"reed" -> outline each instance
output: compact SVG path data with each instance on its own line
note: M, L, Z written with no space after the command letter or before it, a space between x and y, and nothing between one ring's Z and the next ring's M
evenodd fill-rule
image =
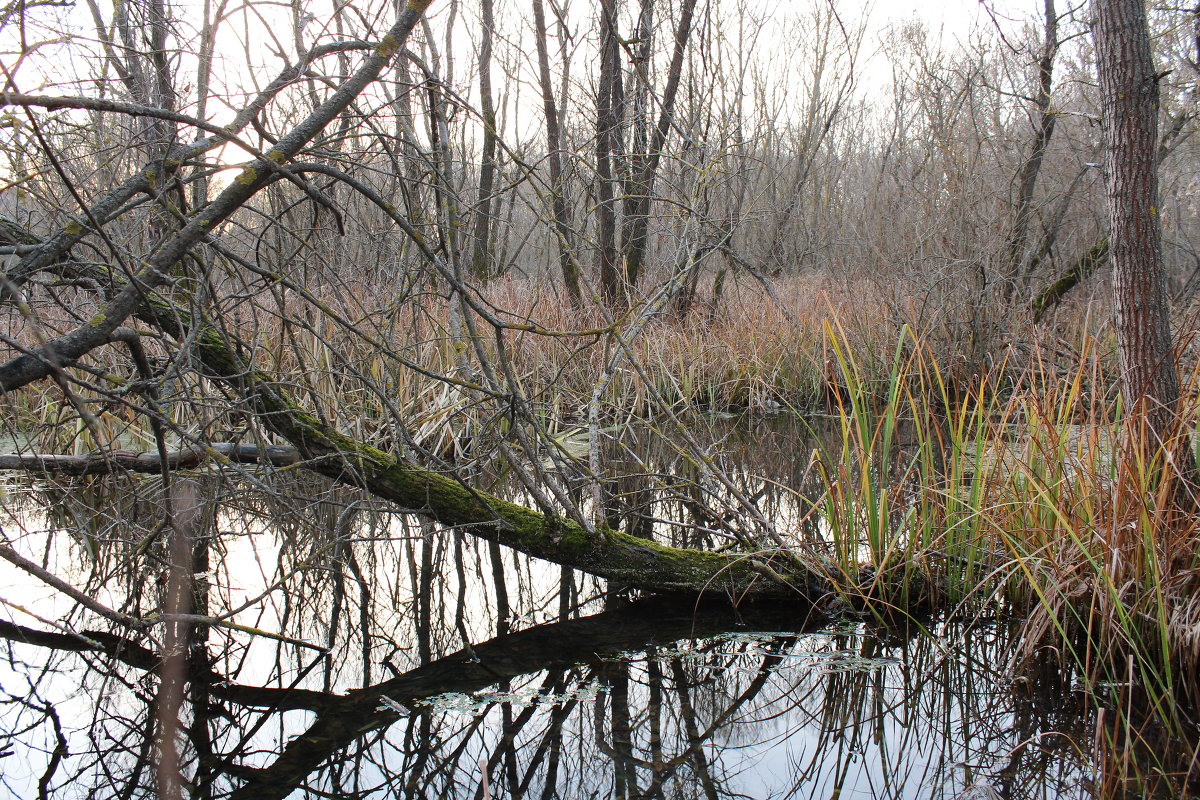
M1196 673L1200 604L1196 569L1200 527L1196 514L1170 511L1190 491L1178 454L1192 452L1187 439L1195 428L1195 407L1185 408L1176 434L1147 453L1135 444L1144 433L1113 392L1110 400L1093 387L1109 385L1097 343L1086 336L1077 345L1078 361L1064 372L1036 358L1019 372L1002 362L967 387L951 387L929 346L911 328L902 329L885 382L870 385L840 329L831 323L825 331L841 375L835 414L841 429L840 448L821 453L822 515L826 525L832 574L854 602L878 613L921 604L973 613L998 606L1027 617L1023 634L1012 654L1013 673L1049 667L1074 676L1099 705L1124 722L1095 741L1112 785L1184 791L1195 763L1166 763L1160 753L1181 750L1151 746L1156 736L1196 742L1198 697ZM1186 395L1195 398L1199 389L1194 373Z

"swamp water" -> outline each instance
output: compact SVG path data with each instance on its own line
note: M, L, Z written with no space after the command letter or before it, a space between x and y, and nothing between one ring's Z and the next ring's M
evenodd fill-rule
M959 798L1087 798L1104 775L1087 757L1097 733L1091 703L1074 691L1045 696L1005 672L1018 623L1008 620L874 622L854 617L826 618L800 606L726 608L630 599L595 581L400 514L355 491L310 478L251 471L236 475L199 474L188 478L206 497L196 528L195 611L240 625L194 625L177 724L161 716L161 684L155 673L165 625L131 633L4 561L0 567L0 795L19 797L157 798L162 779L155 766L164 736L177 746L179 796L198 798ZM13 548L113 611L142 618L155 612L164 592L162 491L156 479L99 478L72 483L10 482L5 499L4 535ZM736 522L726 493L741 493L800 537L807 454L792 430L746 432L732 424L709 434L732 482L712 487L676 451L648 446L633 455L644 478L613 483L611 516L665 541L718 547Z

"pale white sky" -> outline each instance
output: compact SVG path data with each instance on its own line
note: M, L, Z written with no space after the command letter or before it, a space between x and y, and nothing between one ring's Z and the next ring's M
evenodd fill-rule
M896 24L912 20L923 22L932 40L951 50L977 31L991 39L994 25L980 0L879 0L875 3L852 0L711 0L716 7L743 7L768 20L760 36L766 49L810 25L814 10L835 7L847 27L853 29L866 14L868 34L855 64L858 91L868 94L887 89L891 68L876 55L878 35ZM239 107L238 91L252 91L251 73L261 82L276 74L284 62L278 56L294 46L293 12L287 3L229 0L230 14L218 39L218 55L214 75L214 89ZM34 35L44 40L67 31L81 38L48 47L43 58L29 59L19 70L17 85L21 90L54 93L94 93L95 62L79 55L89 49L96 54L95 28L83 2L70 8L38 10L48 24ZM509 98L520 107L537 108L530 13L528 0L497 0L497 18L513 54L525 50ZM478 0L459 0L457 26L455 80L469 98L475 89L472 43L478 36ZM988 4L1010 34L1039 12L1042 0L988 0ZM779 64L778 79L802 93L804 70L797 65L807 54L790 44L770 56ZM301 8L316 16L301 32L306 47L323 31L331 38L334 34L329 22L334 0L302 0ZM393 0L352 0L353 16L372 21L379 29L389 24ZM171 3L184 37L191 39L197 27L201 0L177 0ZM593 28L594 0L571 0L571 16L577 20L576 33L586 33ZM189 78L195 41L184 42L180 85L185 97L193 87ZM444 24L452 4L446 0L434 0L430 10L435 30ZM576 56L575 79L585 81L593 66L584 62L592 55L586 46ZM220 124L232 114L218 101L209 105L209 116ZM12 50L1 58L9 68L19 60ZM532 124L541 114L527 111L518 113ZM98 0L103 13L111 15L111 0ZM3 34L11 47L13 30ZM230 161L240 160L241 154L230 152ZM54 86L65 79L67 86Z

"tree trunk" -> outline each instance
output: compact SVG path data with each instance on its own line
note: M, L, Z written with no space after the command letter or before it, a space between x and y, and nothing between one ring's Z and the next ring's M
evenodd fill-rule
M623 240L625 251L625 285L631 289L637 285L645 264L648 246L649 213L656 175L662 152L674 120L674 111L687 43L690 38L696 0L684 0L675 36L673 54L662 98L659 118L644 152L637 152L631 160L630 177L626 189L626 213L624 223L626 230ZM648 81L649 57L647 52L642 67Z
M1172 348L1168 306L1161 257L1161 230L1157 194L1157 151L1158 80L1152 61L1145 7L1143 0L1093 0L1094 32L1104 117L1105 162L1110 227L1109 250L1114 269L1115 317L1124 398L1129 414L1145 414L1148 448L1167 439L1175 422L1180 390Z
M566 196L566 182L563 175L562 162L562 142L559 119L559 112L550 72L544 7L543 0L533 0L533 8L539 71L539 80L546 124L549 168L551 181L551 199L558 249L560 267L571 305L576 309L582 306L582 297L578 266L574 253L574 239L570 209Z
M620 155L623 108L623 96L619 39L616 29L619 0L602 0L600 5L601 25L601 60L596 105L597 122L596 151L598 269L602 295L606 304L612 307L624 304L626 298L621 271L618 267L617 211L614 187L616 180L615 162Z
M472 271L476 278L485 281L495 276L496 266L493 262L494 250L492 239L491 225L496 203L493 197L496 171L497 133L497 118L493 96L491 73L494 25L493 0L481 0L482 31L478 57L481 118L483 125L483 138L477 203L475 213L472 261Z
M1044 35L1043 50L1038 62L1039 77L1037 94L1034 99L1036 114L1035 130L1032 148L1020 171L1018 181L1018 194L1009 244L1008 267L1005 293L1010 294L1019 285L1023 292L1029 277L1026 254L1029 238L1029 230L1034 208L1034 196L1041 167L1056 124L1057 111L1052 108L1053 66L1059 43L1057 30L1058 18L1053 0L1044 0Z
M1108 239L1106 235L1098 240L1076 261L1068 268L1056 276L1052 282L1035 297L1031 304L1036 321L1041 319L1045 313L1057 305L1070 290L1088 278L1108 261ZM1157 165L1161 165L1187 137L1184 130L1193 116L1192 112L1186 110L1177 114L1159 140L1157 151ZM1031 275L1039 262L1048 255L1057 229L1066 213L1068 198L1064 198L1053 224L1026 269L1026 274Z

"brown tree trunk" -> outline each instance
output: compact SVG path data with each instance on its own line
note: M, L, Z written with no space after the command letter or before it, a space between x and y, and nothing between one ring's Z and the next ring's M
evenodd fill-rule
M617 212L614 190L617 171L614 164L621 154L621 127L623 119L623 84L621 72L621 47L616 28L619 0L600 0L601 26L601 60L596 104L597 122L596 153L597 193L597 241L601 290L605 303L611 307L625 304L625 289L619 265L619 246L617 240Z
M660 114L651 138L635 151L631 161L626 189L625 233L623 240L625 251L624 277L626 286L630 289L636 286L645 265L648 245L649 213L656 175L664 146L674 120L674 109L682 72L687 43L690 38L696 0L684 0L680 12L680 18L675 35L672 59L662 97ZM648 83L650 34L649 11L642 35L647 46L642 62L643 77Z
M497 133L497 118L493 96L491 73L494 25L493 0L481 0L482 27L478 58L481 115L483 124L483 139L477 205L475 213L472 261L472 271L476 278L486 281L495 276L496 266L493 262L494 249L492 245L491 223L496 204L493 195L496 171Z
M1044 27L1045 35L1042 53L1038 63L1039 76L1038 91L1034 99L1036 118L1033 144L1029 156L1022 166L1018 180L1018 192L1009 246L1009 264L1005 291L1009 294L1019 285L1023 291L1029 277L1026 254L1029 238L1029 231L1034 209L1034 196L1041 167L1056 124L1057 112L1052 107L1053 75L1054 61L1059 43L1057 30L1058 18L1053 0L1044 0Z
M546 122L548 153L547 157L551 179L551 199L558 242L558 251L561 271L571 305L578 309L582 304L582 294L580 286L579 269L574 253L571 213L566 196L566 182L563 175L562 162L562 140L559 122L559 110L550 73L545 16L543 0L533 0L533 8L539 71L539 80Z
M1124 399L1131 419L1138 423L1143 413L1146 427L1142 448L1149 450L1168 438L1175 423L1180 387L1172 347L1167 296L1161 259L1161 222L1158 211L1157 186L1157 137L1158 85L1151 54L1145 6L1142 0L1093 0L1094 33L1104 118L1105 162L1110 227L1109 248L1114 271L1115 319Z

